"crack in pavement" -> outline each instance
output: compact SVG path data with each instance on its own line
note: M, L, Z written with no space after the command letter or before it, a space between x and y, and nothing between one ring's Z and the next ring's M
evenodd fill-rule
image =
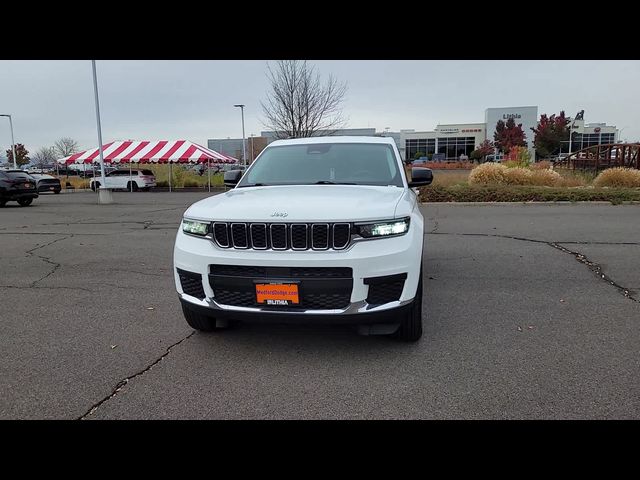
M25 253L29 256L35 256L39 258L45 262L54 266L52 270L45 275L39 279L32 282L29 288L34 288L40 282L44 280L53 274L54 274L57 269L61 267L61 264L56 262L51 261L50 257L40 255L33 253L37 250L46 247L63 240L73 237L73 234L71 234L42 245L26 251Z
M119 382L111 393L96 403L83 415L77 418L77 420L84 420L95 413L96 410L107 401L114 397L134 378L144 374L149 371L166 357L168 356L172 349L188 339L196 333L195 329L188 335L177 342L167 347L166 352L152 363L142 370L132 375L125 378Z
M59 289L74 290L80 290L85 291L91 293L95 293L100 291L100 289L95 290L91 290L87 288L81 287L77 287L55 286L34 286L22 287L10 285L0 285L0 289L4 288L5 289L25 289L23 288L29 289L33 288L34 289L51 289L55 290Z
M602 267L598 264L589 260L586 256L578 252L572 251L557 243L549 242L549 245L565 253L573 255L577 261L585 265L597 276L604 281L615 287L623 296L635 302L640 303L640 301L634 297L629 293L629 289L618 284L602 271Z
M615 287L620 294L633 302L640 303L640 300L636 298L629 293L629 288L620 285L605 273L600 265L590 260L584 255L578 252L572 251L560 244L581 244L585 245L596 244L617 244L615 243L589 242L555 242L512 236L495 234L475 233L458 233L436 232L430 232L424 234L463 236L476 236L502 238L528 242L544 244L562 252L572 255L578 261L586 266L599 278L610 285Z
M124 272L128 273L132 273L149 276L164 277L168 277L166 276L171 275L171 271L167 271L167 273L163 274L148 273L144 272L130 270L120 269L113 269L111 270Z

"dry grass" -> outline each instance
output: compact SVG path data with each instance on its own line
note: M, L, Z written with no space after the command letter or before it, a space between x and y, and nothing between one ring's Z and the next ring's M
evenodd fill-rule
M465 172L447 171L446 173L434 171L434 177L433 184L436 185L447 186L463 184L467 184L469 177L469 173Z
M640 187L640 170L619 167L604 170L597 176L593 183L597 187L624 187L629 188Z
M536 162L531 164L530 167L533 170L547 170L552 168L552 164L550 161L546 160L541 160L543 161Z
M504 177L503 184L510 185L529 185L533 182L531 181L532 173L530 169L519 167L512 167L504 169Z
M530 170L530 176L529 180L531 185L540 186L558 186L562 178L558 173L553 170L549 168L550 169L542 169Z
M586 172L576 171L564 168L558 168L554 170L562 177L559 180L557 185L561 187L583 187L591 185L595 178L595 174L591 172Z
M77 176L71 176L68 178L65 176L58 177L61 184L62 189L67 189L67 182L72 185L74 189L89 189L89 179L81 178Z
M470 185L504 184L506 167L500 164L492 163L484 163L474 168L469 174L468 181Z

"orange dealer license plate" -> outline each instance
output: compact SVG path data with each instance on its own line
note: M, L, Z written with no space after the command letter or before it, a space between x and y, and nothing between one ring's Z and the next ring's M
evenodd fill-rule
M272 306L281 306L300 305L298 284L294 283L257 283L255 287L256 289L256 300L258 304Z

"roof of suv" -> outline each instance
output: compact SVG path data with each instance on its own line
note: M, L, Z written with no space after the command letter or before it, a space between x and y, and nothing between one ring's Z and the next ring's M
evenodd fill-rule
M317 137L312 137L300 138L277 140L269 144L268 146L273 146L306 144L329 143L374 143L395 145L395 140L391 137L358 136L321 136Z

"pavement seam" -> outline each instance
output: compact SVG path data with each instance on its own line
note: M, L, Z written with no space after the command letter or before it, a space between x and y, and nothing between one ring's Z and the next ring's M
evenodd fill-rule
M144 374L149 371L166 357L168 356L172 349L188 339L196 333L195 330L188 335L177 342L167 347L166 352L161 356L145 368L132 375L125 378L119 382L111 393L96 403L83 415L77 418L77 420L84 420L95 413L98 408L115 396L133 379Z
M568 244L581 244L585 245L594 244L603 244L596 242L551 242L540 240L511 236L495 234L465 233L432 232L424 234L443 235L468 236L477 236L501 238L510 239L535 243L544 244L562 252L573 255L576 260L586 266L599 278L610 285L615 287L619 293L633 302L640 303L640 300L629 294L629 289L620 285L607 275L603 271L602 267L598 264L590 260L584 255L578 252L575 252L561 245L561 243Z

